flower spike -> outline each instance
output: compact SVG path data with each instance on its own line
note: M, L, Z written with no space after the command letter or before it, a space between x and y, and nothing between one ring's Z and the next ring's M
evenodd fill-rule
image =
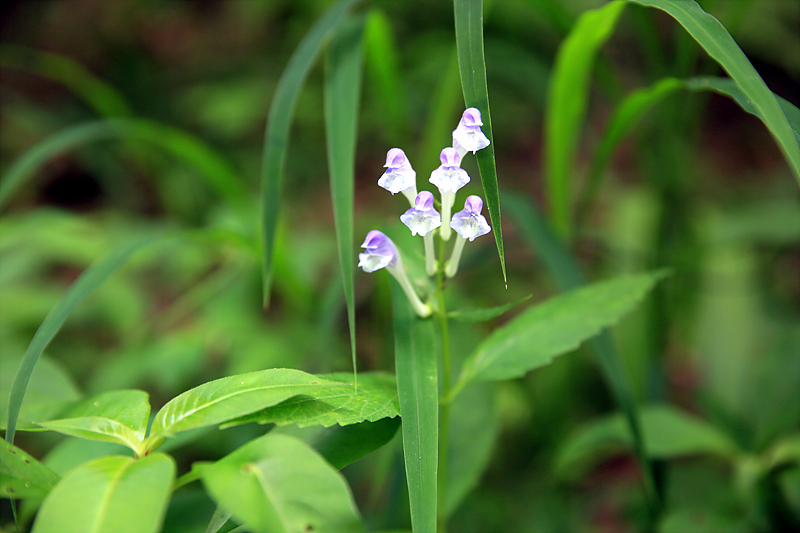
M362 247L367 250L359 255L359 262L358 266L368 273L384 268L398 281L409 300L415 311L420 317L424 318L430 315L432 311L430 305L423 303L420 299L407 276L400 254L393 242L384 234L377 230L373 230L368 233Z
M455 199L455 193L469 182L470 178L466 171L460 168L461 156L455 148L449 147L443 149L440 155L441 166L434 170L431 174L429 181L439 189L442 199L442 228L440 231L441 236L446 242L450 237L450 228L449 223L452 206Z
M472 242L475 238L489 233L491 229L484 216L480 214L482 209L483 203L481 198L472 194L467 199L463 210L453 215L450 225L459 235L450 259L446 267L445 273L449 277L453 277L457 271L462 251L467 239Z
M392 148L387 153L386 162L384 166L387 169L378 181L378 185L383 188L394 194L402 192L407 198L413 207L417 192L416 189L416 174L402 149L396 148Z
M462 158L468 151L473 153L490 145L490 140L484 135L481 129L482 124L480 111L474 107L465 110L457 127L452 133L453 139L453 145L457 150Z
M412 231L412 235L419 235L423 236L425 249L426 265L426 271L428 275L434 275L436 270L433 237L433 230L438 227L442 226L441 217L439 213L433 208L434 200L433 195L427 191L422 191L417 196L415 200L415 207L408 210L400 217L401 221Z

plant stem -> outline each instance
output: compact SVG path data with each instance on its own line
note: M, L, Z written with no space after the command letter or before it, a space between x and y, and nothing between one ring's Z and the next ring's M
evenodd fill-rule
M445 505L446 501L449 429L450 402L442 402L440 407L438 491L437 497L438 533L446 533L446 516ZM438 302L437 317L440 329L442 352L442 390L440 398L449 398L451 385L451 360L448 321L444 295L444 285L445 281L443 259L437 270L437 292ZM446 249L446 243L444 239L440 239L440 258L444 258Z

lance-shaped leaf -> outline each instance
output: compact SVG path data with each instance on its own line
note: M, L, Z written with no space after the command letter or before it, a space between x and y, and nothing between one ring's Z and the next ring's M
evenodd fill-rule
M533 306L505 325L497 329L479 345L477 349L465 362L456 391L472 380L501 380L519 377L531 370L549 364L554 357L576 349L582 342L600 333L602 329L614 324L637 304L663 275L663 271L654 273L626 276L594 284L553 298L543 303Z
M56 486L45 499L34 523L33 533L62 533L70 531L90 531L94 533L153 533L160 531L175 473L175 465L171 458L163 454L153 454L138 460L128 457L114 456L104 457L84 464L70 471Z
M355 533L363 530L350 490L343 476L305 443L293 437L269 434L250 442L213 464L196 464L195 468L200 474L207 490L219 505L254 532L275 533L301 533L309 531L347 533Z
M41 463L24 451L6 442L1 442L0 447L0 497L5 498L23 499L30 498L42 498L55 486L59 479L57 475Z
M533 295L529 295L507 304L490 308L480 309L468 309L452 311L448 313L448 318L462 322L481 322L490 320L503 314L515 306L529 299Z
M327 387L345 387L340 383L327 381L301 371L292 369L269 369L266 370L230 376L206 383L183 393L166 404L157 414L152 425L150 439L156 439L170 436L178 432L222 423L277 404L293 396L312 393Z
M341 384L341 386L325 388L296 396L273 406L234 420L222 426L223 428L250 422L256 422L261 424L272 423L280 426L294 424L303 427L318 425L329 427L336 424L343 426L367 421L374 422L384 418L396 417L400 415L395 378L386 374L372 373L360 374L357 392L352 381L352 374L337 373L317 376L320 378Z

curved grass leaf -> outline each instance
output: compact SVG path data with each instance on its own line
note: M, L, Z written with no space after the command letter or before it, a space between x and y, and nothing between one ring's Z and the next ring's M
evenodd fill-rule
M162 148L196 169L201 177L222 196L233 203L241 203L246 196L245 189L235 171L225 159L198 138L182 130L152 121L141 119L114 119L95 121L81 124L64 129L35 145L12 163L5 172L0 187L0 209L6 206L12 196L24 183L33 178L36 172L52 159L85 145L107 139L138 139Z
M654 458L667 460L691 455L708 454L730 459L740 452L734 441L711 424L667 405L650 405L640 409L640 418L648 455ZM616 414L609 417L589 423L578 431L559 451L554 467L559 476L575 479L611 454L617 453L630 447L632 440L629 428L621 414Z
M94 533L153 533L160 531L175 473L175 464L171 458L163 454L153 454L138 460L119 456L104 457L84 464L70 471L55 487L44 500L33 527L33 533L62 533L68 531L90 531Z
M490 320L503 314L515 306L529 299L533 295L529 295L508 304L484 309L471 309L452 311L448 313L448 318L462 322L481 322Z
M270 369L225 377L201 385L183 393L168 402L156 415L152 425L150 439L155 440L168 437L178 432L222 423L254 412L279 403L287 399L300 394L312 393L327 387L344 387L339 383L325 380L298 370L290 369Z
M505 325L493 331L464 363L456 391L472 380L500 380L520 377L531 370L550 363L554 357L575 349L584 341L596 335L603 329L614 324L637 304L663 276L663 272L625 276L587 286L553 298L543 303L533 306Z
M589 78L596 53L610 36L625 4L615 0L600 8L583 13L559 49L551 75L545 119L545 147L544 152L548 205L553 228L560 237L570 239L572 231L572 197L571 182L575 179L573 163L577 149L582 121L587 107Z
M359 0L339 0L317 21L294 52L279 81L271 102L266 128L264 144L264 156L261 174L262 236L262 246L263 262L262 266L263 296L264 305L268 304L271 284L276 234L290 129L299 93L311 68L330 34L337 29L344 20L347 13Z
M222 426L223 428L250 422L256 422L261 424L272 423L280 426L294 424L303 427L318 425L329 427L337 424L343 426L365 422L374 422L384 418L398 417L400 413L395 379L391 376L383 374L360 374L359 379L359 388L355 390L351 374L337 373L338 374L319 375L318 378L339 383L347 386L324 388L290 398L278 404L232 421Z
M358 107L361 88L363 19L356 19L344 24L332 40L328 57L325 85L325 119L328 161L332 201L339 259L348 317L354 380L357 385L354 283L353 279L354 261L353 213L355 160L358 120Z
M195 465L207 490L221 507L247 526L248 530L267 533L299 533L313 531L324 532L355 533L363 530L350 490L343 476L306 444L298 439L284 435L269 434L252 441L215 463Z
M401 424L400 418L385 418L372 422L366 422L340 427L334 427L321 438L312 443L314 448L333 466L340 470L346 466L360 459L388 443L395 435Z
M412 309L402 289L396 281L392 278L392 291L396 378L402 424L403 445L406 475L408 485L412 527L414 533L436 532L437 516L438 428L439 400L438 396L437 359L432 321L420 319Z
M41 353L60 329L73 309L84 299L95 291L106 279L123 265L133 253L154 241L153 236L123 244L85 270L48 314L36 332L27 349L14 378L9 396L7 422L5 440L13 444L19 412L32 374Z
M0 498L11 498L15 499L40 498L44 497L58 482L59 476L24 451L6 442L1 442L0 447Z
M677 21L714 60L718 62L735 82L760 115L778 144L797 179L800 184L800 148L785 115L778 102L748 59L722 24L693 0L625 0L632 3L665 11Z
M475 107L480 111L483 123L482 130L491 143L488 147L478 151L476 155L487 206L500 260L504 283L507 281L501 223L501 217L491 118L489 104L484 53L483 26L483 0L454 0L455 31L460 75L466 108Z

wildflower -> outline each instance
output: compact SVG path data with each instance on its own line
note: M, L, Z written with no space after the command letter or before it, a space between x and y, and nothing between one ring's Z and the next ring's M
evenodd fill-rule
M453 215L450 225L459 235L450 259L446 267L445 273L449 277L453 277L456 273L465 242L468 238L472 242L475 238L489 233L491 229L486 220L481 214L483 203L480 197L471 194L467 199L463 210Z
M359 254L359 262L358 266L368 273L384 268L398 281L417 314L423 318L431 315L431 309L429 305L422 302L416 292L407 276L400 254L393 242L384 234L377 230L373 230L368 233L362 246L366 251Z
M466 171L460 168L461 157L455 148L449 147L442 150L440 157L441 165L431 173L429 181L438 188L441 194L442 202L442 227L440 234L443 240L447 241L450 237L450 215L456 192L470 181L470 178Z
M426 263L426 271L428 275L434 275L436 270L433 237L433 230L442 226L441 217L439 213L433 208L434 200L433 195L427 191L422 191L416 197L415 202L415 206L405 212L400 218L403 223L410 229L413 235L422 235L424 240Z
M461 158L468 152L474 153L479 150L489 146L490 142L481 130L482 123L480 111L475 108L469 108L462 113L462 117L456 129L452 132L453 140L453 146L458 152Z
M414 205L414 200L417 194L416 187L416 173L411 166L403 150L398 148L392 148L387 153L386 162L384 166L387 169L378 181L378 185L383 188L394 194L401 192L406 196L412 206Z

